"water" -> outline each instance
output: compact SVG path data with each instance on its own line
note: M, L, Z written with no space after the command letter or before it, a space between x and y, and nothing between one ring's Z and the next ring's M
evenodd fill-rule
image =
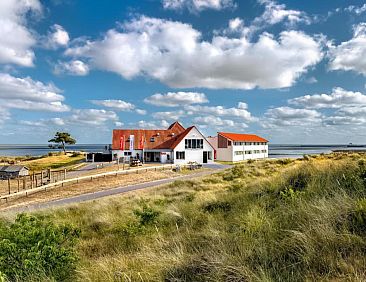
M39 156L46 155L50 152L58 152L62 149L52 149L48 147L48 144L44 144L42 145L0 145L0 156L27 156L25 155L34 156ZM106 144L80 144L78 145L70 145L66 146L66 150L72 151L95 152L100 152L104 151Z
M350 147L346 145L300 145L278 144L269 144L269 158L296 158L303 157L303 155L312 155L324 153L330 153L335 150L349 150L362 151L366 151L366 145L358 145Z
M366 150L366 146L362 145L350 148L345 145L300 145L278 144L269 144L269 158L296 158L301 157L305 154L313 155L311 154L329 153L333 150L345 150L349 149L356 150ZM48 152L56 152L61 150L59 149L53 149L49 148L47 144L41 145L0 145L0 156L39 156L48 154ZM73 151L96 152L102 152L105 148L106 144L80 144L78 145L71 145L67 146L67 150Z

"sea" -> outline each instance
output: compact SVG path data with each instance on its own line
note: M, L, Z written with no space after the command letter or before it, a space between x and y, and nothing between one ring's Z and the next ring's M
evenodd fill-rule
M269 144L269 158L300 158L306 155L311 155L325 153L330 153L333 151L351 150L358 151L366 151L366 145L327 145L313 145L309 144L305 145L293 144ZM59 149L52 149L46 144L41 144L39 145L0 145L0 156L40 156L48 154L48 152L56 152L61 150ZM108 144L79 144L77 145L71 145L67 146L67 151L99 152L103 152Z

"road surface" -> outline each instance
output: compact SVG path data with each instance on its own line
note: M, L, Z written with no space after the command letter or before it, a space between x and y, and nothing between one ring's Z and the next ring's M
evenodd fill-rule
M113 188L106 190L90 193L80 195L62 199L54 200L46 202L38 203L22 206L11 207L0 211L0 213L16 213L36 211L45 209L58 207L71 204L75 204L88 201L94 200L105 197L143 189L150 188L162 185L169 184L177 180L187 180L200 177L207 176L213 174L230 167L230 165L212 164L208 165L205 165L205 167L213 169L208 171L202 171L195 173L171 178L152 181L148 182Z

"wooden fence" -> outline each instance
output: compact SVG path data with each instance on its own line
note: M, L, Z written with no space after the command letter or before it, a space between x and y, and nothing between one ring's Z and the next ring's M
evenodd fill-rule
M22 191L39 187L52 183L58 182L66 179L67 172L66 169L52 171L50 169L39 172L41 173L33 173L29 175L25 176L21 176L16 178L11 178L3 180L0 180L0 196L9 195L9 194L18 193Z
M150 171L165 170L169 169L170 170L177 167L176 165L171 164L165 165L146 167L133 169L123 170L119 170L108 172L91 175L83 176L67 179L62 180L51 183L45 184L39 187L35 186L30 186L26 184L24 186L20 185L18 190L17 182L23 179L24 184L24 178L13 179L14 183L14 189L9 190L4 194L0 196L0 201L4 201L8 202L8 200L27 196L38 192L50 190L61 186L62 187L66 184L78 183L82 181L92 181L102 177L115 176L131 174L137 174ZM30 181L30 183L35 183L35 181ZM11 185L8 187L12 187ZM182 165L179 166L182 167ZM22 188L25 187L25 189Z

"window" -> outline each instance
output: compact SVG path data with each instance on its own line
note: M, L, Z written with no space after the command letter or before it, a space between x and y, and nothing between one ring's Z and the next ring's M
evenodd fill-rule
M252 154L252 151L245 151L245 154Z
M262 150L262 153L267 153L267 150Z
M212 160L212 151L208 151L208 160Z
M242 155L245 153L242 151L235 151L234 154L237 155Z
M153 137L151 137L150 140L150 142L155 142L155 138Z
M185 148L188 149L203 149L203 139L185 139Z
M130 152L124 152L124 156L131 156L132 154L132 152L128 151Z
M185 152L183 151L176 151L176 159L180 159L184 160L185 158Z
M231 146L232 142L231 144L231 141L228 141L228 146Z

